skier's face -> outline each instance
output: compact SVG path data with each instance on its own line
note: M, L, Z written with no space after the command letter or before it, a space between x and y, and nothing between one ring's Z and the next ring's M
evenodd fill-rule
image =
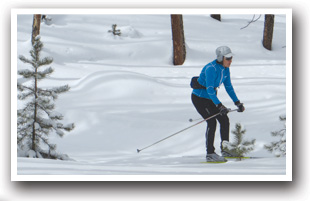
M226 67L230 67L230 66L232 62L232 57L228 58L224 57L223 62L223 66Z

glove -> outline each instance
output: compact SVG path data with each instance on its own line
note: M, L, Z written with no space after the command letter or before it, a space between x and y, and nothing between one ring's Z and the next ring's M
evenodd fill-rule
M219 111L220 115L228 115L226 114L230 111L221 103L216 106Z
M238 108L237 112L238 111L239 112L243 112L245 109L242 102L241 104L240 101L236 101L235 104Z

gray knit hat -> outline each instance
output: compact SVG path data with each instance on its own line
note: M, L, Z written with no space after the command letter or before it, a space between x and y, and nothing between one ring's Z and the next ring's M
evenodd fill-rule
M218 62L222 62L223 58L223 56L229 58L227 57L231 57L235 54L232 53L230 48L226 46L221 46L216 49L217 60Z

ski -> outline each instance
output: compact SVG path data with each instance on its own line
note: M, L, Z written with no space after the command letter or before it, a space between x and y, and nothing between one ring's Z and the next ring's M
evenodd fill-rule
M200 162L203 163L215 164L226 163L228 162L226 161L203 161L205 162Z
M263 157L223 157L228 161L207 161L201 162L199 163L204 163L217 164L231 162L236 161L240 161L248 159L256 159L265 158Z
M223 157L226 159L241 159L239 160L248 159L258 159L263 157Z
M240 160L245 159L251 159L251 157L223 157L226 159L242 159Z

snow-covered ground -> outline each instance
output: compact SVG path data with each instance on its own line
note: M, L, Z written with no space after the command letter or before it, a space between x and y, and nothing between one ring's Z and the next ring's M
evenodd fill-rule
M211 175L240 175L261 175L254 180L268 180L273 177L261 177L265 175L289 175L286 158L276 158L264 149L264 145L277 140L270 132L284 128L283 122L279 122L279 116L286 115L287 98L286 89L286 15L275 15L275 21L272 52L264 49L261 44L263 34L264 20L263 16L256 22L244 29L240 29L248 24L254 15L222 15L222 22L218 22L207 15L183 15L187 55L184 66L172 66L172 48L170 16L166 14L142 15L62 15L49 15L53 22L41 24L41 40L45 46L42 56L50 56L54 58L52 65L56 72L41 82L41 86L54 86L69 84L72 90L60 96L56 103L56 110L65 116L64 123L75 123L76 128L62 138L52 137L51 141L56 143L58 152L67 154L74 160L70 161L60 161L43 159L17 158L17 178L28 180L62 180L68 175L89 175L84 180L112 180L117 177L104 177L108 175L193 175L184 180L209 180ZM193 76L198 75L205 64L215 59L215 49L222 45L228 45L235 55L230 69L233 84L238 97L243 102L246 109L244 113L229 113L231 131L238 122L247 130L245 139L256 139L256 148L248 155L261 158L245 160L240 162L230 161L224 164L205 164L200 162L205 161L205 122L139 153L136 151L193 124L187 120L200 118L191 102L190 80ZM17 15L17 54L29 57L32 15ZM225 89L221 86L218 96L225 106L234 108L235 106L226 93ZM123 35L119 37L107 32L115 23ZM220 144L219 129L217 129L215 144L218 154ZM27 175L63 175L59 177L27 177ZM24 63L17 61L17 69L28 68ZM127 177L131 180L149 180L145 177ZM164 180L169 177L150 177L151 180ZM28 81L18 76L17 81L23 83ZM243 180L252 180L248 176ZM23 104L18 102L18 108Z

